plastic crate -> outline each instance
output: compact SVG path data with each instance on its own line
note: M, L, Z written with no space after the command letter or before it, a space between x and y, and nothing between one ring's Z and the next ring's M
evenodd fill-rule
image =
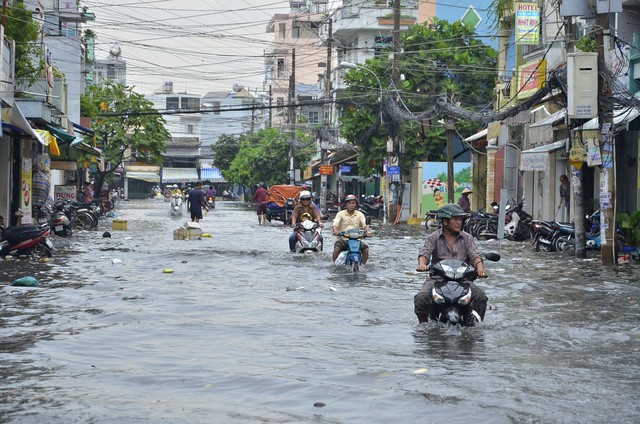
M124 220L116 220L114 219L112 223L112 229L115 230L127 230L128 228L128 221Z

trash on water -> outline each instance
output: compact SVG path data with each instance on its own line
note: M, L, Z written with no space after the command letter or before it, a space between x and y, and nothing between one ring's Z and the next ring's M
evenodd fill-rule
M113 258L115 259L112 259L112 264L115 264L122 263L122 260L117 258Z
M329 290L335 292L338 290L334 287L330 286L329 286Z
M173 273L174 271L174 270L170 268L167 268L162 271L164 273Z
M14 280L11 284L11 286L22 287L35 287L39 286L39 282L36 278L31 276L26 276L28 277L24 277Z

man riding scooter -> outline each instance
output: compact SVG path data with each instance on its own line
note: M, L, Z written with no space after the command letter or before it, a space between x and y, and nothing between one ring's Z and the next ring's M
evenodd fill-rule
M300 192L298 205L296 205L292 213L292 220L291 220L293 231L289 238L290 251L295 253L295 246L297 239L297 224L302 221L302 217L305 213L310 216L312 221L317 222L319 227L322 228L321 218L317 208L311 202L312 195L307 189Z
M370 237L370 229L366 222L366 218L364 214L356 209L358 201L356 195L350 194L345 197L346 208L336 214L333 223L333 234L337 236L342 232L352 229L364 230L364 236ZM348 242L341 237L335 242L332 260L335 262L341 252L348 249ZM360 251L362 255L362 264L366 264L369 254L369 247L364 243L360 243Z

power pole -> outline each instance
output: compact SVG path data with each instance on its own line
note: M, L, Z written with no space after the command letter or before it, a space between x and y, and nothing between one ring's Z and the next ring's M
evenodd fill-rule
M289 125L292 132L290 144L290 165L289 170L290 184L295 184L295 170L294 166L295 144L296 121L295 98L295 66L296 68L295 59L295 47L292 51L292 58L291 73L289 81L288 115Z
M332 96L331 92L332 80L331 76L332 62L332 18L329 16L328 29L327 54L325 77L324 112L324 122L329 134L332 124ZM320 181L321 179L320 196L320 208L323 212L326 211L327 185L327 175L321 172ZM325 142L321 138L320 142L321 156L321 165L328 165L327 160L327 151Z
M615 263L616 219L615 215L616 207L615 155L615 139L613 135L613 109L605 108L598 111L601 124L601 138L602 166L600 175L601 256L602 264L611 265ZM598 92L599 98L609 96L612 90L604 76L610 67L611 58L610 51L611 46L609 17L608 13L597 14L597 38L599 66L605 65L605 69L598 72ZM577 220L583 217L576 217Z
M454 151L453 147L454 141L454 123L452 119L446 117L447 145L447 179L448 203L454 203L454 196L455 192L454 181L455 177L454 172Z
M394 87L394 99L397 100L399 94L397 92L400 86L400 61L401 53L400 32L401 0L394 0L393 9L394 24L393 35L394 51L392 63L392 80ZM388 166L394 164L397 160L397 165L399 169L398 177L399 181L395 182L396 188L396 203L395 207L389 207L388 213L395 213L394 224L398 216L398 210L402 202L402 179L400 143L399 124L390 121L390 126L396 126L395 136L392 142L392 153L388 160Z

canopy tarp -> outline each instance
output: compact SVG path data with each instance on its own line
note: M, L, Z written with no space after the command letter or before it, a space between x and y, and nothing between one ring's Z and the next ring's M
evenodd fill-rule
M274 202L283 207L285 204L286 199L290 198L297 201L299 194L302 190L300 186L290 185L273 185L268 190L267 202Z

